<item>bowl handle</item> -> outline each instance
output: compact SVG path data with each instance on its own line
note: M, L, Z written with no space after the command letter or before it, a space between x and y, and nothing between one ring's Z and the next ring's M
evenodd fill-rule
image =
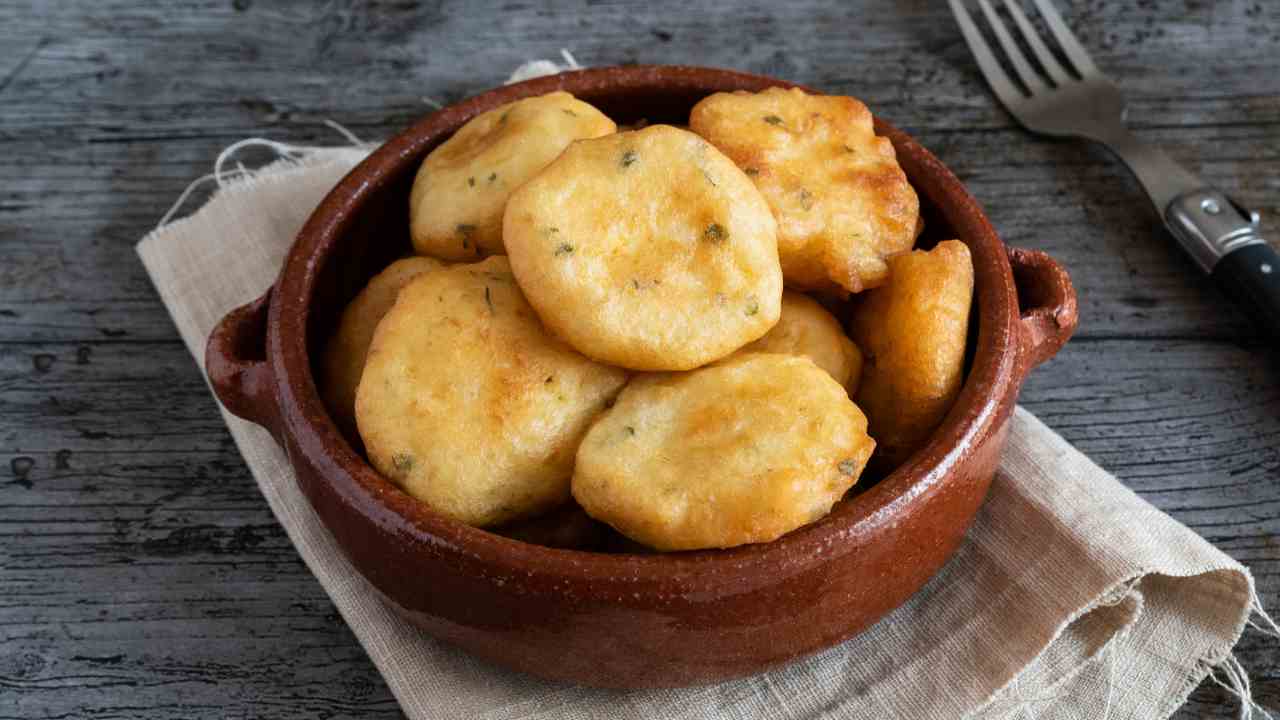
M1018 297L1020 312L1021 374L1023 378L1034 368L1054 356L1070 338L1078 324L1077 294L1064 267L1044 252L1010 247L1008 253Z
M206 371L216 396L232 414L262 426L279 438L280 414L273 388L273 380L265 349L267 320L272 292L270 288L263 296L248 304L232 310L216 325L208 340L205 358Z

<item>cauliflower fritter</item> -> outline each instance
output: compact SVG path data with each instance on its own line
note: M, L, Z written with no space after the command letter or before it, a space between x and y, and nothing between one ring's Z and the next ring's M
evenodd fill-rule
M510 197L504 220L504 237L516 279L547 327L585 355L604 362L636 370L686 370L720 359L765 334L778 320L782 288L773 217L758 190L736 165L702 138L670 126L658 125L577 143Z
M342 312L337 329L326 345L321 366L320 390L331 416L344 432L354 434L356 427L354 413L356 390L364 368L366 356L377 325L393 305L400 290L411 280L424 273L443 267L443 263L432 258L412 257L395 261L372 279Z
M356 419L371 462L378 471L440 513L474 526L490 526L540 513L567 501L576 449L590 422L626 383L626 372L594 362L547 334L515 284L505 257L494 257L478 264L454 266L420 276L405 287L375 332L356 397Z
M662 551L717 548L769 541L824 516L857 480L876 443L866 433L866 419L837 382L807 358L767 353L739 355L691 372L642 375L631 382L610 409L591 428L578 451L571 492L587 513L634 540Z
M759 352L779 353L807 357L845 387L851 396L856 393L863 363L862 355L858 348L845 334L840 324L832 314L811 298L793 291L784 291L779 321L765 336L741 349L738 353Z
M410 232L417 253L452 261L474 261L485 255L504 254L502 230L503 209L512 192L557 157L570 143L578 139L599 137L616 131L615 123L591 105L574 98L571 94L561 91L509 103L473 118L427 156L417 173L410 196Z
M854 293L882 284L888 275L885 258L910 250L921 229L918 198L898 163L891 141L874 133L872 115L863 103L851 97L811 95L797 89L770 88L758 93L717 93L702 100L692 109L689 126L733 159L752 179L768 201L778 222L778 249L788 286L837 294Z
M974 279L970 252L963 242L952 240L939 243L932 251L916 251L889 259L890 277L888 285L868 292L853 309L850 326L852 337L864 353L865 361L861 384L855 398L869 419L870 432L880 446L875 462L876 468L890 469L902 463L929 438L953 404L961 386Z

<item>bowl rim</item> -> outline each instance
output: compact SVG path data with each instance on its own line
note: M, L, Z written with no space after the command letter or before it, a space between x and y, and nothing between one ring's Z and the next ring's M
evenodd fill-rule
M795 83L738 71L692 66L641 65L588 68L486 90L428 115L379 146L332 189L301 229L283 264L270 305L266 352L276 384L283 435L307 451L307 459L349 508L357 508L382 529L406 541L408 551L423 550L480 564L492 578L541 576L553 582L542 587L558 593L580 592L585 583L599 593L646 588L664 592L721 594L743 592L807 568L813 561L855 551L857 541L894 520L920 497L938 489L954 465L996 428L1006 395L1018 391L1018 297L1005 247L975 200L948 168L906 134L876 117L876 133L891 137L901 162L906 153L918 175L910 180L922 198L926 195L970 249L974 265L978 334L971 368L949 414L923 447L871 488L837 504L829 515L770 542L720 549L650 554L610 554L534 545L466 525L434 512L378 473L352 447L330 417L318 393L307 348L307 321L323 259L337 244L361 200L388 181L388 177L478 113L514 99L560 90L590 94L592 89L707 92L780 86L820 92Z

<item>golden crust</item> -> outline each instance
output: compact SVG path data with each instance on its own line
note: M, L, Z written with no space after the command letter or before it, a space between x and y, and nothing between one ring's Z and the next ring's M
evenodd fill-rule
M395 261L371 279L343 311L336 330L327 343L321 365L320 390L331 416L344 432L354 433L356 429L354 410L356 390L364 368L366 356L377 325L393 305L400 290L413 279L424 273L443 267L443 263L432 258L412 257Z
M734 163L697 135L668 126L659 125L575 143L547 168L512 195L504 218L504 235L514 274L548 329L591 358L636 370L685 370L722 358L766 333L778 319L782 289L773 218L758 190Z
M739 353L757 352L778 353L807 357L845 387L851 395L856 392L863 362L862 355L858 348L845 334L843 329L834 316L813 299L795 291L784 291L779 321L765 336L741 349Z
M573 495L587 512L630 538L660 550L714 548L769 541L824 516L856 481L876 443L866 434L866 419L839 384L805 357L758 353L737 356L691 372L644 375L633 380L610 409L594 424L580 446L572 485Z
M477 264L452 267L423 275L407 285L376 330L356 397L356 419L373 467L437 511L471 525L487 526L537 514L567 500L576 447L591 420L627 381L624 371L593 362L546 334L512 278L506 258L494 257Z
M770 88L758 93L718 93L701 100L691 111L690 127L722 150L750 175L768 201L778 221L778 248L787 285L801 289L856 293L883 283L888 274L885 258L911 249L920 228L918 199L898 163L890 140L874 135L872 116L864 104L850 97L810 95L796 89Z
M597 137L615 132L616 124L597 109L565 92L559 91L506 104L475 117L460 128L448 140L429 153L416 175L410 198L410 231L416 252L452 261L473 261L484 255L503 254L502 223L503 209L511 192L551 162L574 140Z
M969 249L963 243L953 240L940 243L931 251L916 251L889 259L891 274L889 285L867 292L853 311L849 330L866 357L860 388L855 398L870 420L870 432L879 444L875 464L885 470L898 466L924 443L947 414L961 386L974 279Z

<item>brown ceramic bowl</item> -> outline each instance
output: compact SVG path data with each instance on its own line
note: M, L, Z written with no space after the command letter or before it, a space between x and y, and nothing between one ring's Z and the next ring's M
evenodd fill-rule
M313 380L313 362L340 309L377 270L408 250L407 199L414 173L424 155L475 114L519 98L565 89L623 123L640 119L683 123L696 100L717 91L792 85L772 78L704 68L634 66L577 71L498 88L436 112L387 142L338 184L314 212L289 253L276 284L262 299L229 313L210 337L206 365L216 394L231 412L267 427L286 450L302 489L352 562L393 606L428 633L495 662L547 678L608 687L685 686L755 673L831 646L870 626L917 591L954 553L986 493L1005 442L1007 421L1026 373L1059 350L1077 323L1074 291L1064 270L1043 253L1006 248L973 198L940 161L902 132L877 120L877 131L892 139L903 167L920 195L928 229L922 245L955 236L969 245L976 281L975 322L967 380L956 404L927 446L877 484L837 505L829 516L773 542L725 550L666 554L602 554L530 545L446 519L409 497L375 471L328 417Z

